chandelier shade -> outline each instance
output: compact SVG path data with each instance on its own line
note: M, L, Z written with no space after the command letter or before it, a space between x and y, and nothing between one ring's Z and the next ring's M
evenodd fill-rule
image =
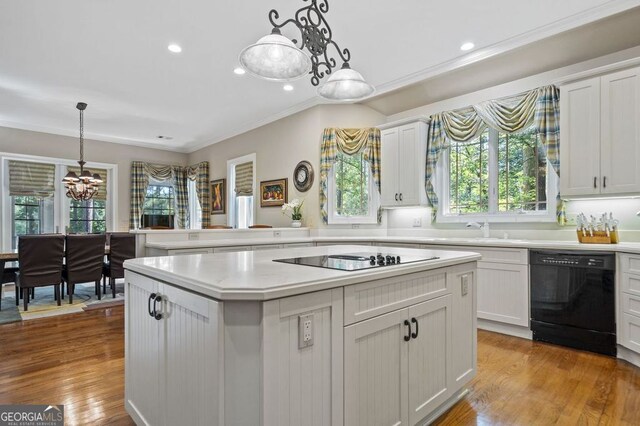
M249 46L242 51L239 58L240 63L245 70L254 75L266 79L276 81L291 81L302 77L306 75L310 72L312 65L311 60L308 55L298 48L295 45L290 39L280 34L279 30L275 29L272 33L261 38L254 44Z
M339 101L356 101L367 97L374 93L375 90L373 86L366 82L360 73L350 68L348 64L344 63L341 69L334 73L328 78L326 83L318 88L318 94L325 99Z
M98 173L94 174L90 171L84 168L85 163L84 158L84 125L83 114L88 104L79 101L76 107L80 112L80 159L78 163L80 166L80 173L79 177L74 171L69 171L62 181L64 183L66 191L66 196L77 201L88 200L92 199L99 191L100 184L104 181Z

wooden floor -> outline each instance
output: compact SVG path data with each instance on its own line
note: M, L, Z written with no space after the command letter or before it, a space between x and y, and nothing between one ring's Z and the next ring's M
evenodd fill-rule
M479 375L472 383L469 395L438 420L440 425L640 425L640 370L624 362L611 358L487 332L479 331L478 361ZM67 425L133 424L123 407L124 389L124 341L123 337L124 315L123 306L78 313L0 326L0 403L64 404Z

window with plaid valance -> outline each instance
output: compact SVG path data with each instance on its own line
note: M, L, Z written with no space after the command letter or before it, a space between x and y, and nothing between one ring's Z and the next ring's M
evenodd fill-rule
M431 116L428 133L428 146L425 176L425 189L435 217L438 206L438 198L435 191L433 181L436 171L436 166L442 152L449 147L449 142L454 141L460 143L472 142L488 127L500 132L512 134L534 125L544 153L548 161L559 176L560 172L559 147L559 89L555 86L549 85L509 97L484 102L461 109L441 112ZM562 203L557 203L560 209Z
M150 178L160 181L171 181L175 196L177 227L185 230L189 225L188 179L196 181L197 192L202 211L202 226L208 226L210 219L208 176L209 171L208 162L204 162L188 167L172 165L161 165L148 163L140 161L133 161L131 167L130 229L139 229L142 225L143 207Z
M380 130L376 128L356 128L352 129L348 128L325 128L323 135L321 146L320 177L320 205L322 218L324 223L328 223L328 182L329 174L333 165L337 160L338 152L351 156L359 153L363 153L363 159L369 163L374 185L379 195L381 189L380 180L380 157L381 153L380 142ZM378 208L378 223L381 223L381 210Z

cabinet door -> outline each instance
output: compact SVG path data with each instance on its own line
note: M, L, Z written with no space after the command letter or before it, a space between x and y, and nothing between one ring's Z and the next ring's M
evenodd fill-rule
M409 343L408 361L409 393L409 424L414 425L427 416L450 396L450 380L452 341L452 318L451 314L452 302L451 294L436 299L418 304L408 308L410 319L415 337Z
M160 388L163 393L164 406L155 407L164 410L164 424L169 425L223 425L222 418L216 419L212 413L220 413L219 404L221 380L218 375L221 345L217 339L223 335L221 316L222 303L167 285L162 285L160 289L163 298L162 307L163 318L160 320L163 349L161 359L161 379Z
M490 320L527 327L529 326L529 314L528 265L514 265L483 262L478 262L477 303L477 317Z
M162 423L160 386L160 322L148 314L148 303L151 293L158 293L159 284L155 281L137 274L126 272L125 304L125 399L127 410L138 425L157 425Z
M344 333L344 402L345 426L392 426L409 425L408 418L407 351L410 343L404 340L408 328L403 324L408 318L406 308L346 327Z
M394 206L398 204L397 198L398 196L398 145L398 128L393 128L382 131L381 136L381 206Z
M561 102L560 128L562 145L560 151L562 168L560 179L561 192L562 196L573 195L600 194L600 77L595 78L566 85L561 87L560 104Z
M447 279L453 281L449 287L453 292L452 313L452 372L451 379L453 383L452 388L459 389L471 380L476 375L477 355L476 286L476 272L472 270L464 270L447 273Z
M601 161L602 193L627 193L640 191L640 67L607 75L601 78L601 148L600 153Z
M618 327L619 335L616 337L619 344L640 354L640 317L632 315L626 313L622 313L621 318L621 323Z
M424 186L424 180L417 179L418 173L418 162L419 154L418 150L419 144L419 122L399 127L399 144L398 158L399 163L398 174L398 189L400 193L400 205L418 205L420 201L419 193L420 185Z

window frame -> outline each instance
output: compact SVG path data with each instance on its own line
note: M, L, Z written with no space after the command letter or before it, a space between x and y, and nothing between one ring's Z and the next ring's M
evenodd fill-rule
M8 164L10 160L46 163L55 165L55 188L53 206L54 213L53 222L54 232L62 233L70 226L70 199L66 197L62 180L66 174L67 166L77 166L77 160L33 155L0 152L0 200L2 205L0 209L0 245L4 251L12 247L11 239L12 235L12 209L13 205L9 191L9 168ZM87 162L85 167L89 169L94 168L107 169L107 192L106 231L110 232L118 228L118 164L94 162Z
M76 222L83 222L88 224L90 223L92 224L98 222L105 222L105 233L106 229L107 222L106 217L106 213L108 209L105 202L105 220L99 220L93 219L94 212L97 208L92 204L98 201L103 201L101 200L90 199L92 200L81 201L81 203L90 203L92 206L79 206L78 208L86 211L91 213L91 218L79 220L72 220L69 216L69 230L71 230L71 223L75 221ZM69 209L70 215L72 208L70 204L69 205ZM71 203L73 201L69 199L69 203ZM93 225L90 227L93 228ZM95 232L90 232L93 233Z
M199 200L197 194L197 181L189 179L187 181L188 190L189 210L189 229L202 229L202 212Z
M368 198L369 211L367 215L363 216L342 216L337 214L335 198L336 194L336 167L338 160L331 167L327 180L327 205L328 225L370 224L378 224L378 210L380 206L380 195L374 183L373 175L369 166L369 200Z
M231 226L233 228L237 228L235 194L235 165L242 164L248 162L252 162L253 168L253 202L252 221L255 225L257 218L258 193L257 180L256 153L251 153L243 156L227 160L227 179L226 183L227 199L227 213L226 217L227 221L227 226Z
M557 196L559 192L559 177L548 160L547 163L547 177L546 181L547 207L546 211L502 212L498 212L498 179L499 175L498 164L498 153L499 131L489 128L488 152L489 156L488 172L489 180L489 211L485 213L459 214L450 213L449 209L450 203L450 149L444 149L436 166L434 181L434 187L439 200L436 215L436 223L466 223L471 221L497 223L556 222Z

